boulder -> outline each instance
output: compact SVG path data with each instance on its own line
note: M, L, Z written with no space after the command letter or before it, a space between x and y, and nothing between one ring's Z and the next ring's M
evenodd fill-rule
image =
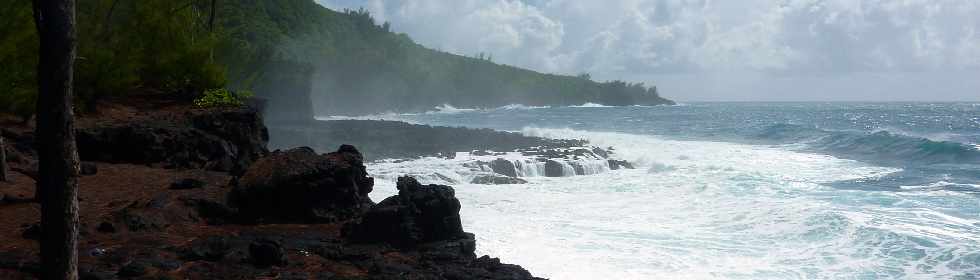
M563 164L554 160L547 160L545 164L545 177L560 177L564 176L564 171Z
M474 184L491 185L521 184L525 184L528 182L523 179L513 177L490 175L482 175L474 178L470 183Z
M257 267L261 268L273 266L280 266L288 264L287 255L281 243L277 241L268 239L262 239L252 242L249 246L250 262Z
M517 177L516 168L515 164L512 161L501 158L497 158L490 163L491 168L495 173L511 177Z
M388 198L374 206L367 212L359 223L348 224L344 230L344 236L356 242L384 242L400 248L416 247L422 244L443 241L466 239L467 235L463 232L459 214L460 204L455 195L453 188L440 185L422 185L412 177L400 177L397 183L399 194ZM467 250L472 253L470 246L462 246Z
M597 156L604 158L608 158L610 152L602 148L598 147L593 147L592 150L593 153Z
M620 160L608 159L608 164L611 170L626 169L632 169L634 168L631 163L628 162L624 160Z
M216 224L228 219L232 216L231 210L220 211L221 207L228 208L219 202L205 198L190 196L182 196L176 197L169 193L164 193L149 199L142 199L134 201L122 208L111 212L106 220L111 223L116 231L124 229L130 232L151 232L162 231L175 225L198 224Z
M373 204L368 195L372 190L374 182L367 174L362 155L353 146L344 145L336 152L324 155L319 155L309 148L297 148L286 151L277 151L253 164L238 181L229 196L229 205L238 208L240 221L247 223L328 223L352 218L364 212Z
M178 255L179 259L187 261L205 261L216 262L220 261L233 252L234 242L231 237L221 236L213 236L205 238L197 239L186 245L178 251Z
M261 116L257 111L250 109L241 109L193 114L190 118L192 127L201 130L225 140L236 149L235 162L231 171L237 175L241 175L249 164L268 154L267 145L269 138L269 134Z

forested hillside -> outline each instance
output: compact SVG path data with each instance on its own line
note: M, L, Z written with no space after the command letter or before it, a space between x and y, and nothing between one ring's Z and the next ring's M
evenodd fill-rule
M422 111L443 104L465 107L492 107L516 103L531 105L572 105L590 102L609 105L660 104L671 102L659 97L655 88L618 81L592 82L587 75L577 76L550 75L495 63L485 58L466 57L428 49L413 42L408 36L391 32L388 24L378 24L364 11L332 11L307 0L176 1L164 0L79 0L79 54L76 83L80 108L97 111L95 104L104 97L143 91L157 91L192 97L206 90L226 87L234 91L248 90L267 100L271 118L295 119L309 116L311 103L318 115L363 114L390 111ZM34 74L37 46L29 0L15 0L12 6L0 7L0 74L0 109L26 116L31 114L35 89Z

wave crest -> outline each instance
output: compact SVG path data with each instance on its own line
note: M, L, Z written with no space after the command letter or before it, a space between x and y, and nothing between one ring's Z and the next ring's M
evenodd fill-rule
M806 143L811 148L836 154L842 154L851 157L870 158L875 160L898 161L914 164L937 164L941 163L964 164L980 164L980 151L971 144L949 141L932 140L921 136L908 135L886 130L880 130L873 132L847 131L830 131L812 127L790 124L777 124L765 128L756 136L764 141L787 143Z

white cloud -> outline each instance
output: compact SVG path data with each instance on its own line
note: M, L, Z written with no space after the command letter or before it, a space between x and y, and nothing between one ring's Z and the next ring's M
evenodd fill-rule
M970 0L562 0L317 0L323 5L334 8L368 8L378 19L392 22L394 30L408 34L424 45L460 54L491 53L498 62L550 72L575 73L586 71L601 79L636 78L651 82L661 75L674 74L724 73L734 71L746 71L782 75L846 75L850 73L895 73L980 71L980 1Z

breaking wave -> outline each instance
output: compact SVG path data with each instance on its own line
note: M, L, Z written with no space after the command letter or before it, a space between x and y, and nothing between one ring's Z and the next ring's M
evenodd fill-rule
M784 143L805 143L811 149L837 155L845 155L850 158L856 158L864 160L884 161L904 165L941 164L980 164L980 150L976 149L973 144L965 144L961 142L933 140L919 136L908 135L886 130L881 130L872 132L852 131L832 131L811 127L789 124L776 124L766 128L760 133L756 135L759 139Z

